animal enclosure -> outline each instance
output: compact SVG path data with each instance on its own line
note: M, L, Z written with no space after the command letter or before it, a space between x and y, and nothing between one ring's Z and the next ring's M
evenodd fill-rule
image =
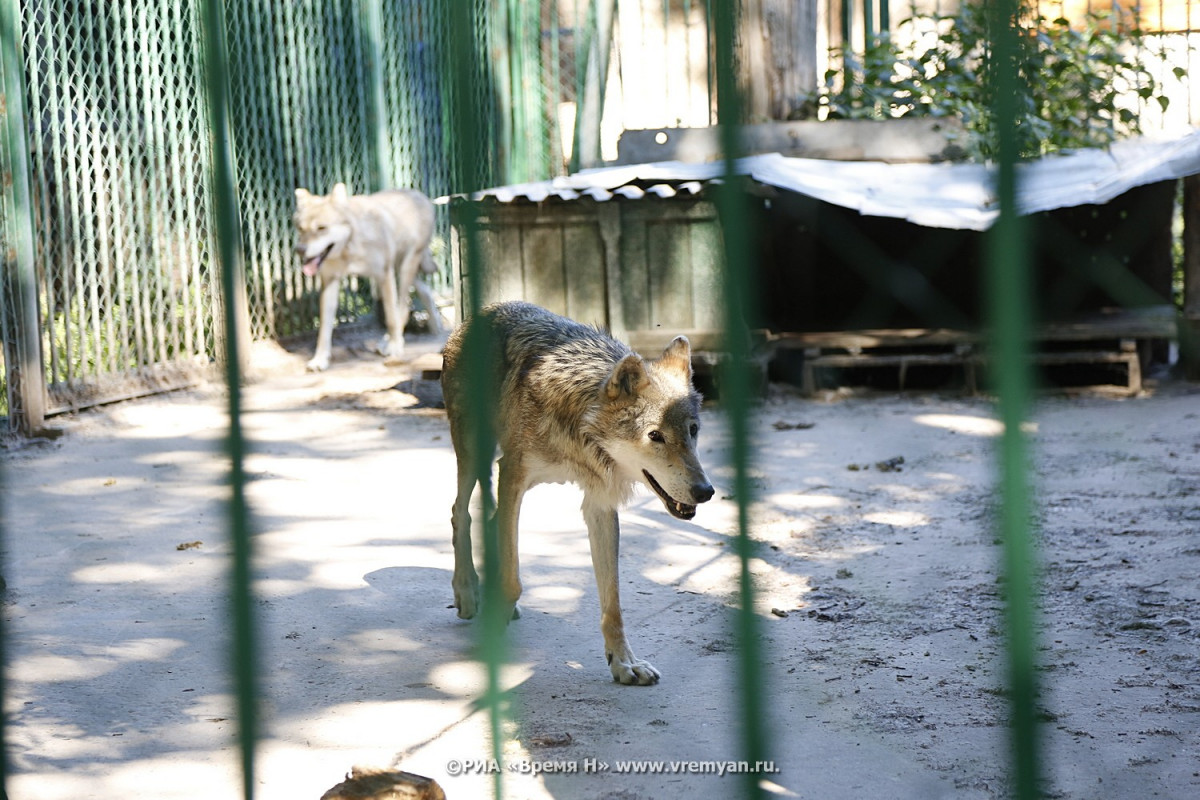
M210 741L230 790L253 798L264 774L286 777L404 740L387 758L425 749L426 769L533 752L537 765L569 763L577 745L604 740L620 755L706 756L765 766L778 749L794 774L747 768L686 789L750 797L834 787L852 797L859 777L901 781L915 793L1037 798L1049 773L1082 800L1103 780L1122 789L1194 787L1194 548L1196 445L1178 423L1197 414L1190 388L1149 405L1105 406L1104 426L1084 425L1062 404L1043 417L1056 448L1044 462L1029 459L1031 240L1016 207L1016 151L1000 135L994 231L979 243L980 285L997 402L905 398L893 408L782 403L778 421L752 414L748 326L758 299L790 311L784 289L748 285L764 241L734 168L745 109L735 72L733 3L623 1L612 38L614 3L418 0L98 2L49 1L0 4L4 98L3 368L9 421L38 432L48 414L185 384L221 360L227 383L206 397L116 407L86 418L141 446L123 451L27 451L1 465L22 489L3 549L16 556L3 635L20 637L8 707L23 727L16 768L43 789L48 774L72 797L104 785L132 791L167 772L179 794L210 791L206 771L182 771L183 755ZM519 219L501 202L442 235L467 266L458 285L445 264L442 285L468 311L491 293L518 293L636 336L669 326L722 333L728 362L720 409L709 410L725 514L708 529L667 528L639 507L630 514L631 575L650 617L679 615L658 634L680 678L662 694L610 695L584 663L546 645L549 638L575 646L589 587L572 583L587 541L535 549L537 614L512 640L541 659L535 667L510 662L497 629L445 629L446 514L437 488L453 473L437 413L387 416L395 376L300 387L294 372L243 404L238 344L310 334L315 321L315 289L298 276L289 220L294 187L411 185L437 196L548 178L603 138L602 63L630 84L662 73L621 59L630 24L687 70L638 124L668 127L692 119L723 122L713 194L685 189L651 204L591 198L587 216L551 201ZM585 785L573 774L509 778L498 768L469 785L475 796L531 786L549 797L629 792L611 775ZM1148 722L1087 727L1055 710L1093 703L1103 689L1108 715ZM478 268L486 249L522 251L520 270L507 275ZM558 533L574 498L550 495L539 534ZM1041 596L1078 627L1045 629L1032 603ZM872 302L891 303L913 286L887 271ZM672 794L683 780L671 774L635 784L642 797ZM1039 547L1054 547L1053 592L1041 593ZM117 609L118 631L91 625L99 597ZM950 722L924 713L932 698L968 708ZM947 248L919 253L933 272L955 268ZM1017 32L997 25L998 59L1008 65ZM1109 659L1111 686L1086 682L1095 658ZM69 712L93 702L116 716L80 722ZM996 71L999 98L1016 97L1012 70ZM365 314L368 295L345 296L346 319ZM1011 132L1017 112L998 101L999 130ZM1117 300L1137 297L1117 264ZM803 625L804 636L780 637L774 622ZM897 619L886 652L870 640ZM877 449L903 440L911 462ZM1087 767L1054 772L1081 751ZM96 537L95 518L121 523ZM783 439L817 426L812 442ZM574 740L554 722L577 719ZM85 488L95 504L68 505ZM1139 428L1145 411L1168 415ZM167 709L163 724L139 715Z

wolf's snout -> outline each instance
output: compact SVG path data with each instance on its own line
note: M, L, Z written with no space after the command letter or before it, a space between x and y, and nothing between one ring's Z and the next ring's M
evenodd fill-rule
M715 491L711 484L707 483L700 483L694 485L691 490L694 500L698 503L705 503L713 498Z

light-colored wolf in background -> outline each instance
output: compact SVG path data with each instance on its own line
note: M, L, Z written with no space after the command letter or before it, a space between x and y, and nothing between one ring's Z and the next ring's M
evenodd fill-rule
M490 305L451 334L444 351L443 390L458 467L458 491L452 515L455 562L452 584L459 617L474 618L479 606L479 578L473 563L469 506L483 455L490 466L496 453L477 454L470 393L483 392L501 451L496 512L499 535L499 573L506 618L517 616L516 604L522 590L518 572L517 536L519 509L526 490L542 482L574 482L584 490L582 509L588 532L601 609L601 624L607 659L614 679L624 684L652 685L660 679L660 671L634 654L625 637L618 589L619 509L639 481L650 487L673 516L687 520L715 493L697 456L700 398L692 385L690 346L685 336L674 339L657 360L647 361L596 328L585 326L528 303L514 302ZM478 360L464 349L479 338L489 343ZM474 361L487 364L487 375L473 384L470 370ZM472 326L488 327L486 337L471 336Z
M391 190L365 195L350 195L344 183L337 183L328 196L314 195L302 188L295 189L296 209L293 219L298 238L296 247L305 275L321 276L320 319L315 356L306 364L310 371L321 371L329 366L341 278L353 275L371 277L382 302L386 332L378 348L389 362L403 355L403 332L409 316L409 292L415 288L427 307L434 333L441 333L439 313L433 294L418 274L437 272L429 250L434 224L433 205L427 197L416 190Z

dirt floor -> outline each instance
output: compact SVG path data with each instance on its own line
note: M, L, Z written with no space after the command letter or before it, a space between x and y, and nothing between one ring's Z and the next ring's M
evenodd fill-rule
M1000 798L1008 791L999 549L993 528L996 424L987 400L935 394L835 395L811 401L775 386L756 412L753 529L764 659L752 677L764 696L772 772L762 775L771 796L813 798ZM343 338L329 373L305 375L306 350L259 349L260 379L246 392L262 676L263 737L256 770L257 798L318 798L354 765L391 766L435 778L451 799L489 797L487 717L477 709L483 673L473 658L478 629L451 611L449 513L454 491L454 460L436 390ZM229 668L223 391L217 386L121 404L52 421L66 433L54 442L9 447L4 456L8 740L13 798L203 798L240 796ZM1200 785L1200 386L1165 383L1138 398L1048 396L1039 401L1031 432L1043 590L1038 652L1047 794L1056 798L1195 798ZM630 640L665 676L655 688L615 685L604 662L587 543L573 486L540 487L527 496L522 518L524 616L510 626L505 681L515 721L505 727L503 784L507 798L604 798L737 797L744 776L717 773L739 758L739 663L733 630L737 564L730 545L736 517L721 410L704 411L703 454L719 493L690 523L675 520L646 492L623 514L622 591ZM437 350L427 339L409 344L413 355Z

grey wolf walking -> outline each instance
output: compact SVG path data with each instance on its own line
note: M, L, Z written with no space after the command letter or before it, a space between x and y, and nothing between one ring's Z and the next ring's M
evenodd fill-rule
M321 278L319 329L315 354L306 366L313 372L328 368L341 279L352 275L372 278L382 302L386 332L378 348L389 362L403 355L403 331L409 315L409 291L415 288L430 312L431 325L436 333L442 332L435 298L418 273L434 273L437 269L429 252L434 222L433 206L426 196L415 190L390 190L367 195L350 195L344 183L337 183L328 196L314 195L302 188L295 189L296 209L293 220L298 236L296 248L305 274Z
M700 398L692 384L690 345L686 337L676 337L657 360L647 361L608 335L525 302L509 302L488 306L452 333L444 350L443 391L457 463L458 487L452 515L455 562L452 584L459 618L473 618L479 607L479 579L473 562L469 505L482 462L491 465L496 453L476 453L477 432L468 394L481 391L486 398L500 451L496 517L498 526L500 587L507 619L517 616L516 604L521 593L517 548L519 510L525 491L542 482L574 482L583 489L582 510L588 533L601 610L601 627L608 664L615 681L646 686L660 680L659 670L633 653L624 632L618 582L619 509L639 481L649 486L673 516L686 520L695 517L696 505L710 500L715 492L697 456ZM477 360L487 364L486 376L472 384L472 342L484 341L488 350ZM473 326L487 326L486 336L472 335Z

